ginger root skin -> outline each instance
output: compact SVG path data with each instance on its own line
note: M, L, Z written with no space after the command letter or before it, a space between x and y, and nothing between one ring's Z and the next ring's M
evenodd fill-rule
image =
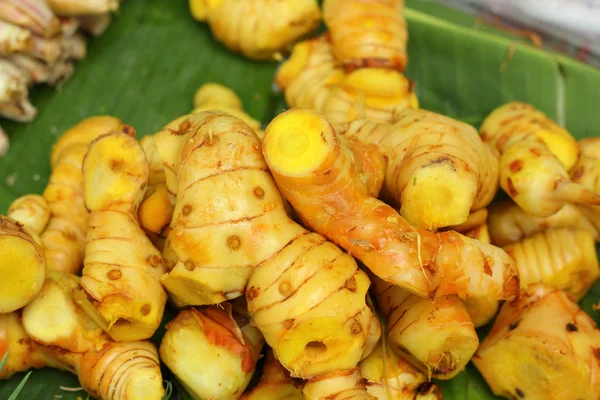
M352 153L344 140L323 117L314 111L295 109L284 112L276 117L267 128L263 144L263 153L280 191L295 209L299 217L306 225L325 236L360 260L377 276L422 297L436 297L457 294L463 298L489 294L499 299L512 299L518 291L518 275L513 262L504 251L453 232L432 233L424 229L413 227L391 207L379 200L369 196L367 185L359 178L360 171Z
M115 130L121 129L122 124L119 119L109 116L95 116L83 120L65 132L56 142L51 152L51 165L52 171L46 188L43 195L49 206L51 215L47 227L40 237L42 242L48 269L54 271L61 271L78 274L81 270L84 254L87 225L87 211L85 207L83 195L83 177L82 170L83 160L91 142L100 136Z

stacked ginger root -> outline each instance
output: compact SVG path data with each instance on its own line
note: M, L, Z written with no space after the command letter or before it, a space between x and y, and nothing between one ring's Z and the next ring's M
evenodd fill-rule
M495 393L508 397L543 399L573 384L581 398L597 398L600 387L594 349L600 347L600 335L593 322L576 304L600 276L594 246L597 234L597 140L582 140L579 144L541 112L521 103L510 103L491 114L479 132L467 124L419 108L411 83L404 77L406 32L399 2L380 1L381 12L370 16L391 15L392 37L360 27L365 1L325 1L324 14L330 34L298 44L276 79L293 109L276 117L265 130L245 112L236 94L220 85L205 85L197 92L193 111L172 121L157 133L136 141L134 129L111 117L92 117L65 133L53 149L51 181L43 196L27 196L14 202L0 228L0 246L20 249L7 255L23 265L21 279L37 278L30 288L6 283L11 296L0 296L0 355L8 351L7 366L0 377L43 365L75 372L86 390L97 399L162 398L159 357L194 398L231 399L333 399L440 399L442 394L430 378L452 379L472 360ZM180 313L168 323L158 350L148 340L157 330L168 297ZM491 334L480 343L475 329L492 321L500 309ZM263 352L266 358L259 383L246 391ZM532 367L523 373L502 354L510 354ZM513 201L490 204L500 186ZM61 333L50 328L59 320L68 322Z
M29 101L29 90L33 85L44 84L56 86L68 79L74 71L74 63L86 57L86 35L99 36L110 25L111 13L118 10L121 0L3 0L0 6L0 117L22 122L30 122L37 116L37 108ZM7 134L0 129L0 157L9 151L9 140Z

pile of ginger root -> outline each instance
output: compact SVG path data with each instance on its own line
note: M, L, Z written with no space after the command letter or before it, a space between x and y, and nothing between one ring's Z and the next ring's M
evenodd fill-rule
M413 84L404 76L407 37L401 2L380 0L381 13L365 13L367 0L325 1L322 11L329 33L297 43L275 78L290 106L264 127L246 111L235 91L216 83L205 83L195 94L193 108L152 135L139 134L126 122L110 116L90 116L63 133L51 150L49 183L41 195L27 194L15 200L0 220L0 356L6 358L0 380L31 369L50 367L72 372L92 398L118 400L164 398L162 364L194 399L386 399L442 399L436 380L452 380L472 361L495 394L511 399L594 399L600 397L600 331L578 303L600 277L595 247L600 227L600 149L598 137L578 140L534 106L513 100L489 113L479 130L453 118L419 108ZM492 330L481 342L476 329L486 326ZM167 307L176 311L174 319L164 318Z

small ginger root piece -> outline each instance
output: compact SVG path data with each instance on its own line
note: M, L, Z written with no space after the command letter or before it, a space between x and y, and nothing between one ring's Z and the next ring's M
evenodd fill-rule
M307 108L322 113L332 90L341 83L344 78L344 71L335 66L329 39L325 34L313 39L301 42L295 45L289 59L283 63L277 73L275 81L284 93L287 104L293 108Z
M481 125L480 132L482 139L500 152L500 186L523 210L532 215L544 218L556 213L565 205L571 203L589 205L600 205L600 195L581 184L571 181L567 171L576 163L578 153L576 141L568 132L560 127L544 114L530 105L518 102L511 102L498 108L488 115Z
M46 367L50 367L58 369L69 370L69 367L58 362L51 356L49 351L44 350L43 346L38 345L29 338L22 325L20 316L15 312L5 314L0 314L0 361L4 358L8 352L6 363L3 368L0 368L0 380L8 379L16 373L23 372L32 369L36 369Z
M512 260L504 251L453 232L433 233L421 228L414 228L392 208L376 198L370 197L366 184L360 177L360 171L351 151L344 140L323 117L314 111L295 109L279 114L268 126L263 143L263 153L280 191L287 199L305 224L328 238L365 264L378 277L423 297L437 297L456 294L462 297L490 295L498 299L512 299L518 291L518 276Z
M273 60L276 54L285 51L288 46L317 29L321 19L321 14L319 6L316 0L190 0L190 8L193 17L198 20L207 22L214 37L233 51L243 54L247 58L257 60Z
M331 93L324 105L323 114L333 125L352 121L358 119L364 119L375 122L386 123L394 122L402 111L406 109L416 109L420 106L418 100L413 90L413 85L407 78L397 71L381 68L362 68L346 75L339 85L331 90Z
M0 214L0 314L12 312L26 305L39 293L42 288L46 274L46 263L40 247L35 241L22 227L19 223Z
M47 225L50 217L50 209L45 199L41 196L32 194L28 194L18 198L11 203L8 210L7 216L22 225L23 230L33 238L38 245L42 245L39 235L43 232Z
M325 374L311 379L305 382L302 391L305 400L376 400L377 398L369 394L359 368L355 368L348 370L340 370Z
M600 194L600 138L587 138L579 141L578 145L580 156L576 163L570 172L570 176L573 182L580 184ZM594 227L596 231L600 231L600 206L592 206L580 205L579 209L583 215ZM598 234L593 235L598 239Z
M0 54L5 55L21 52L29 50L33 47L33 39L31 31L16 25L6 22L0 20Z
M60 272L50 272L39 295L22 310L22 325L32 341L61 365L67 366L70 371L76 373L82 386L92 397L103 400L160 400L163 395L162 380L157 351L153 344L145 341L115 342L99 327L89 317L74 301L73 292L77 290L79 278L74 275Z
M591 318L573 302L565 292L538 284L523 290L515 302L506 302L502 307L491 332L487 335L473 359L474 363L494 393L507 398L536 400L557 399L579 399L592 400L600 397L600 364L598 363L600 343L600 332Z
M429 382L427 376L411 365L404 359L396 354L389 346L385 338L384 336L369 357L362 361L359 365L360 370L365 380L368 393L378 400L441 400L442 396L441 392L435 384Z
M154 136L164 164L169 190L177 195L176 208L164 254L170 271L162 280L177 305L216 303L236 297L245 292L251 317L280 361L292 376L306 379L342 368L353 369L360 360L371 335L372 313L365 299L369 284L368 276L358 268L353 258L319 235L309 232L288 217L283 202L262 155L258 137L241 119L215 111L186 115L175 120Z
M120 0L47 0L50 7L57 16L64 17L82 16L102 14L117 11L120 5Z
M121 129L122 124L119 119L108 116L96 116L85 119L64 133L58 140L52 150L50 163L52 170L48 184L43 195L50 208L51 216L45 231L40 235L47 264L48 270L79 273L82 266L87 228L87 211L84 203L82 165L90 143L96 138L113 130Z
M143 150L135 138L135 133L131 127L125 125L122 132L114 132L96 139L90 146L83 164L84 190L85 204L90 213L88 220L88 227L83 274L80 284L81 290L76 293L76 299L86 312L116 341L140 340L150 338L158 327L162 318L167 296L159 280L165 272L165 264L159 251L155 248L139 226L137 220L138 208L147 184L148 166Z
M486 223L488 214L487 208L483 208L472 212L468 216L466 221L460 224L444 228L444 230L452 230L461 233L465 234L467 236L478 239L478 234L483 234L489 236L489 231ZM489 239L484 241L487 243L490 243Z
M493 203L489 206L489 215L488 222L491 241L494 245L501 246L505 246L519 241L550 228L575 227L583 229L589 232L594 237L596 241L600 241L600 232L596 226L584 214L586 213L581 208L573 204L567 204L554 214L547 217L538 217L530 214L520 208L517 204L510 200L506 200L501 202Z
M530 284L543 283L549 287L563 290L571 295L576 301L580 300L595 283L600 274L594 239L589 232L576 228L552 228L504 247L506 251L514 260L519 270L521 288L527 288Z
M304 400L300 387L292 381L289 373L280 363L275 357L271 349L269 349L266 354L262 374L259 382L253 389L245 393L240 399L243 400Z
M489 296L474 297L470 297L464 300L465 307L475 327L478 328L486 325L494 318L498 311L500 305L498 300L493 297L488 295ZM484 243L490 243L490 237L487 223L484 223L479 226L465 233L466 236L476 239Z
M54 14L45 0L4 0L0 2L0 19L13 24L21 26L29 30L38 35L45 37L51 37L56 35L60 32L61 26L59 19Z
M387 318L387 340L391 349L401 356L405 358L422 371L438 379L449 379L457 375L467 364L477 349L479 342L473 323L462 302L457 296L440 297L433 300L416 296L397 286L387 283L372 275L372 292L382 313Z
M498 189L499 165L494 151L482 141L474 128L467 124L430 111L414 109L401 111L394 124L379 124L366 120L359 120L346 124L337 125L336 129L340 134L363 142L376 144L388 159L384 190L392 204L401 205L399 213L412 224L418 226L422 225L430 229L436 229L465 223L471 212L484 208L490 203Z
M212 306L205 308L192 308L180 312L176 318L167 324L167 330L160 347L160 357L191 395L195 399L234 400L240 397L252 378L264 341L258 329L249 324L239 325L234 317L231 304L224 303L219 306Z
M241 99L237 95L234 91L227 87L216 83L206 83L197 90L194 96L194 110L191 112L198 112L214 110L219 110L240 118L249 126L262 138L263 133L261 130L261 123L253 118L244 111Z
M369 67L379 67L395 69L401 72L405 69L407 62L406 46L408 38L403 12L404 0L325 0L323 6L323 16L330 33L336 60L345 67L348 72L358 68Z

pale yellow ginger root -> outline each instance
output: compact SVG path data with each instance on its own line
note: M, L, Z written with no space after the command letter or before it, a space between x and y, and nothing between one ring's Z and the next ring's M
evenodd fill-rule
M280 363L275 357L271 349L269 349L266 354L262 374L259 383L251 390L245 393L240 399L245 400L303 400L304 398L299 385L292 381L289 373Z
M51 356L50 352L30 339L23 327L21 321L21 317L15 312L0 315L0 361L4 358L9 351L5 366L0 371L0 380L7 379L16 373L46 367L68 370L69 367L58 362Z
M311 109L322 113L333 88L337 87L344 78L344 71L335 66L330 43L326 34L319 37L296 44L289 59L284 62L278 71L275 80L277 84L284 93L286 102L290 107Z
M20 26L27 29L36 34L45 37L51 37L59 34L61 27L60 21L49 6L46 0L4 0L0 2L0 19Z
M261 130L261 123L253 118L244 111L241 99L237 95L234 91L227 87L216 83L206 83L197 90L194 96L194 110L191 112L198 112L216 110L222 111L239 118L252 128L261 138L263 134Z
M344 123L358 119L366 119L374 122L387 123L394 122L402 111L406 109L419 109L419 102L413 90L413 84L398 71L381 68L362 68L346 75L338 87L333 88L330 95L324 105L323 113L330 122L334 124Z
M498 311L500 305L499 301L492 296L469 297L463 301L464 305L475 327L478 328L486 325L494 318ZM483 223L483 224L465 233L469 237L476 239L484 243L490 243L490 236L487 223Z
M305 400L376 400L377 398L369 394L359 368L336 371L313 378L304 383L302 390Z
M13 312L29 303L41 291L46 274L46 263L41 248L29 234L15 221L0 214L0 314Z
M399 287L385 282L372 275L372 292L382 313L387 318L387 338L390 348L430 376L440 379L450 379L459 373L467 364L477 349L479 342L473 323L461 300L455 296L441 297L431 300L413 295Z
M516 301L504 303L491 331L486 337L472 360L496 395L508 398L537 400L558 399L577 399L592 400L600 397L600 332L591 318L572 301L566 293L557 289L551 289L539 284L522 291Z
M406 46L408 37L403 11L404 0L325 0L323 6L323 16L330 33L336 60L349 71L359 68L368 67L377 67L392 68L402 72L407 64Z
M139 142L145 154L149 169L148 178L148 185L151 186L162 184L166 181L163 162L158 152L153 135L145 135Z
M321 19L321 13L316 0L190 0L190 9L193 17L198 20L207 22L215 38L233 51L241 53L248 58L258 60L273 60L276 54L285 51L288 46L317 29Z
M366 302L370 309L373 316L369 328L367 335L365 344L363 348L363 352L361 357L361 361L368 357L373 352L380 340L382 336L382 327L374 304L369 294L367 294L366 298Z
M0 20L0 54L5 55L23 52L31 50L33 46L33 37L31 31L22 27Z
M28 194L18 198L11 203L8 210L7 216L21 224L24 231L34 239L38 245L42 245L39 235L43 232L47 225L50 217L50 209L45 199L41 196L32 194Z
M576 163L570 172L570 176L573 182L578 183L600 194L600 138L587 138L579 141L578 146L580 152L580 156ZM579 208L584 217L592 224L597 231L600 231L600 206L592 206L580 205ZM596 238L599 235L595 234Z
M582 184L571 181L568 172L577 160L578 153L576 141L571 135L534 107L520 102L511 102L498 108L488 115L481 125L480 133L483 140L497 149L500 154L500 186L524 211L538 217L548 217L557 212L566 204L571 203L589 205L600 205L600 195Z
M91 143L83 165L85 206L90 211L83 272L80 284L81 290L76 293L77 301L91 317L116 341L140 340L150 338L158 327L162 318L167 296L159 280L165 272L165 264L159 251L155 248L139 226L137 220L138 208L146 187L148 175L148 165L143 151L136 139L132 128L125 127L123 132L114 132L101 137Z
M586 230L594 237L596 241L600 241L600 232L596 226L585 216L586 212L582 210L579 206L572 204L567 204L554 214L547 217L538 217L530 214L520 208L517 204L510 200L506 200L500 202L492 203L489 207L489 215L488 222L491 241L494 245L501 246L505 246L517 242L535 234L542 232L550 228L574 227Z
M379 400L442 400L442 393L436 385L428 381L427 376L413 366L393 351L386 342L385 337L383 337L369 357L362 361L359 366L362 375L366 381L367 392L375 398Z
M368 276L358 268L354 259L318 234L310 233L287 216L283 201L265 163L257 136L242 120L220 112L204 112L184 116L173 121L154 137L163 159L169 190L178 196L165 254L171 272L162 279L177 305L217 303L245 292L252 318L281 363L295 377L308 378L341 368L353 369L361 358L371 335L372 313L365 299L369 284Z
M82 16L103 14L119 10L120 0L47 0L50 7L55 14L62 17Z
M432 233L424 229L413 227L390 206L369 195L366 182L346 142L321 115L312 110L288 110L276 117L267 128L263 144L263 153L280 191L295 209L299 217L307 226L324 235L364 263L371 271L382 279L400 286L419 296L436 297L457 294L462 297L490 295L498 299L513 299L518 290L518 276L512 260L504 251L453 232Z
M231 304L223 302L222 306L212 306L205 308L192 308L180 312L176 318L167 324L167 331L161 343L160 350L161 359L177 377L193 399L234 400L240 398L253 375L264 341L258 329L248 324L239 325L234 318Z
M530 284L543 283L549 287L560 289L565 291L578 301L584 296L597 280L600 274L594 239L587 231L576 228L552 228L504 247L507 253L514 259L519 271L521 288L527 288Z
M85 119L64 133L58 140L54 146L51 155L51 165L52 171L46 188L43 195L50 208L51 216L45 231L40 235L47 264L49 270L79 273L82 266L87 228L87 211L84 203L82 165L90 143L98 137L111 131L120 129L122 124L119 119L108 116L96 116Z
M400 212L411 224L434 229L466 223L471 211L486 207L492 200L498 189L499 166L495 152L481 140L476 130L472 126L442 115L424 110L405 110L399 114L394 124L379 124L366 120L360 120L335 126L339 133L347 137L378 145L388 159L388 163L385 180L385 191L392 204L401 205Z
M29 338L61 365L76 373L82 386L92 397L103 400L160 400L163 395L162 381L157 350L152 343L144 341L115 342L99 327L89 317L74 301L73 292L77 290L79 278L74 275L51 271L40 294L22 310L22 324Z

